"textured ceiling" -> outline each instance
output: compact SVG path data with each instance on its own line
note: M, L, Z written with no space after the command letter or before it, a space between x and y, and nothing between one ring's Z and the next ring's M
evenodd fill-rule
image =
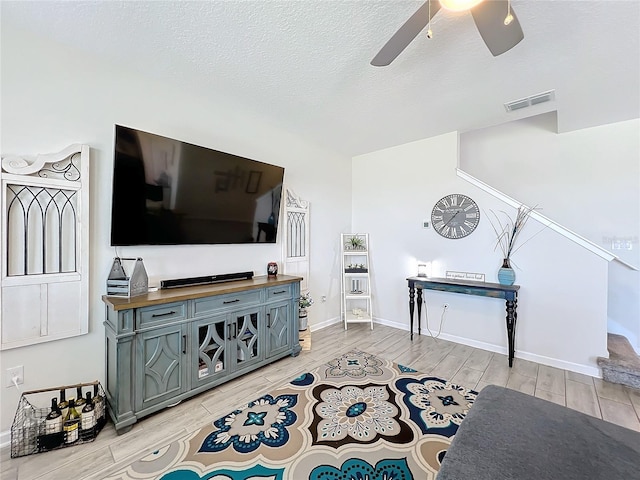
M481 40L470 14L440 11L432 23L433 39L421 33L389 67L373 67L368 63L399 26L423 3L415 0L199 1L108 1L74 2L68 1L20 2L0 1L2 24L31 30L54 41L65 43L159 80L182 86L200 95L222 95L242 103L296 135L351 156L455 130L467 131L557 109L560 132L640 117L640 0L606 1L512 0L526 38L509 52L494 58ZM555 88L556 102L506 114L502 103Z

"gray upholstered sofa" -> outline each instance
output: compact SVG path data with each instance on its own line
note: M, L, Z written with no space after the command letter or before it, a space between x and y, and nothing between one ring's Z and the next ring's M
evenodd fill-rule
M640 480L640 433L522 393L496 386L488 386L483 389L461 425L444 458L436 480Z

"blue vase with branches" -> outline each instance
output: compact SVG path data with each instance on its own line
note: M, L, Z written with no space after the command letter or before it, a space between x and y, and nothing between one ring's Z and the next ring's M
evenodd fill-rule
M518 209L515 219L510 218L506 212L501 212L505 215L502 220L492 211L496 224L490 219L491 224L497 236L496 249L499 246L503 254L503 262L498 271L498 280L501 285L513 285L516 277L515 272L511 266L511 257L517 250L523 246L525 242L516 247L516 243L521 232L535 207L528 207L521 205Z
M509 258L504 258L503 263L498 272L498 280L501 285L513 285L516 277L515 272L511 267Z

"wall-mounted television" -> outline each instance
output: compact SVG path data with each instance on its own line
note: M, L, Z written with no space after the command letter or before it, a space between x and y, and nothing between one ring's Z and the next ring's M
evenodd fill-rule
M116 125L115 130L111 228L111 246L139 245L276 243L284 172L284 168L127 127Z

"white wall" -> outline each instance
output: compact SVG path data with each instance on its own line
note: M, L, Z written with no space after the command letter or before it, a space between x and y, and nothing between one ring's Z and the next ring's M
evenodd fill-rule
M457 176L458 137L456 132L355 157L353 161L353 231L370 232L374 314L379 321L408 328L408 293L406 277L416 275L418 262L431 262L432 276L443 277L447 270L484 273L488 282L496 282L502 254L494 249L496 237L487 218L487 212L510 208L497 199ZM532 220L522 232L523 241L535 235L515 256L517 282L520 286L516 338L516 357L598 376L596 358L606 354L606 318L608 262ZM426 297L431 331L438 330L443 302L450 305L442 330L444 338L506 354L505 303L500 300L449 293L428 291ZM482 212L479 225L471 235L462 239L451 240L443 238L432 229L422 229L422 221L430 218L431 211L437 200L449 193L462 193L476 200Z
M118 123L285 167L285 183L311 204L311 291L318 296L309 319L338 317L339 313L339 293L331 279L337 275L332 263L340 232L349 230L351 209L349 160L315 145L309 145L279 129L268 119L258 117L239 99L222 98L214 92L196 94L188 85L174 86L158 83L121 69L117 65L98 62L82 53L33 37L3 24L1 41L2 154L26 154L55 152L72 143L85 143L91 146L91 228L90 333L81 337L0 352L1 369L24 364L25 381L24 390L42 388L98 379L104 382L104 307L100 297L105 293L105 282L115 251L109 246L114 124ZM118 248L120 256L142 256L152 285L162 279L252 270L258 275L265 275L267 262L281 259L281 245L243 245L239 246L143 247ZM15 388L6 388L1 385L0 433L10 428L19 397ZM321 294L329 297L326 304L319 301Z
M636 268L640 268L640 136L640 120L638 119L561 134L557 134L555 112L462 134L460 138L460 168L493 187L528 205L539 205L541 213L616 255ZM625 334L640 353L640 273L614 261L610 266L609 299L608 311L610 332ZM611 249L613 238L631 239L631 249Z

